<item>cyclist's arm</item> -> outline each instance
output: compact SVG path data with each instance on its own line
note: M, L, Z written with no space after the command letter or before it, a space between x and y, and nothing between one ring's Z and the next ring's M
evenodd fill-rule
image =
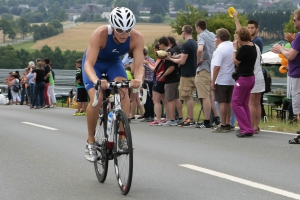
M135 30L133 30L131 36L131 48L133 52L133 56L134 60L133 64L134 66L134 79L142 80L143 78L144 72L143 63L144 57L143 53L144 45L144 39L143 35L139 32Z
M105 46L108 32L107 30L107 26L102 26L100 27L94 31L91 37L90 42L88 46L86 54L86 58L84 66L84 70L88 78L95 84L97 83L98 78L94 70L94 66L97 60L98 55L101 48Z

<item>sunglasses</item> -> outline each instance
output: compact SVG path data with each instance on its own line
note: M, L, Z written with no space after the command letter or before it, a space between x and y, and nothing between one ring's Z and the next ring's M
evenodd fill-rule
M125 31L121 29L115 29L117 33L122 34L125 32L127 34L128 34L133 30L131 29L125 30Z

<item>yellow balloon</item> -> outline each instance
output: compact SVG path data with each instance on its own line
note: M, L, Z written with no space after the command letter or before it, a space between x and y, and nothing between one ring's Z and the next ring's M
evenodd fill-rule
M234 8L235 7L229 7L228 9L228 13L230 17L234 17L233 16L232 14L237 12L236 11Z
M280 66L279 71L282 75L283 74L287 73L287 71L286 66L282 66L284 65Z
M282 58L281 60L281 64L284 66L287 66L288 64L288 60L286 58Z

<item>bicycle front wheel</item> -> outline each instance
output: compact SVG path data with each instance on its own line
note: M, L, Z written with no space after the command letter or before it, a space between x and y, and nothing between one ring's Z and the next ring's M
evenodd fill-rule
M123 195L127 195L129 191L131 186L133 170L133 155L132 140L130 128L127 116L124 112L120 110L116 114L116 120L114 123L114 161L116 177L118 182L118 184Z
M97 151L98 159L94 162L94 166L96 175L99 182L103 183L106 179L108 168L108 160L107 147L107 143L108 139L106 131L107 121L107 111L105 108L103 113L101 109L99 112L99 116L95 132L95 142L97 147Z

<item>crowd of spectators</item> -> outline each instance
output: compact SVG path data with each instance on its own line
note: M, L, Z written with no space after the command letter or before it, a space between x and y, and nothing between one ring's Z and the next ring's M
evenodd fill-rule
M36 62L30 61L25 69L24 69L22 74L20 75L19 71L10 72L8 77L5 80L5 84L7 84L8 90L8 105L27 105L30 109L51 108L56 107L56 100L54 92L55 82L54 84L55 76L49 57L43 60L37 57Z

